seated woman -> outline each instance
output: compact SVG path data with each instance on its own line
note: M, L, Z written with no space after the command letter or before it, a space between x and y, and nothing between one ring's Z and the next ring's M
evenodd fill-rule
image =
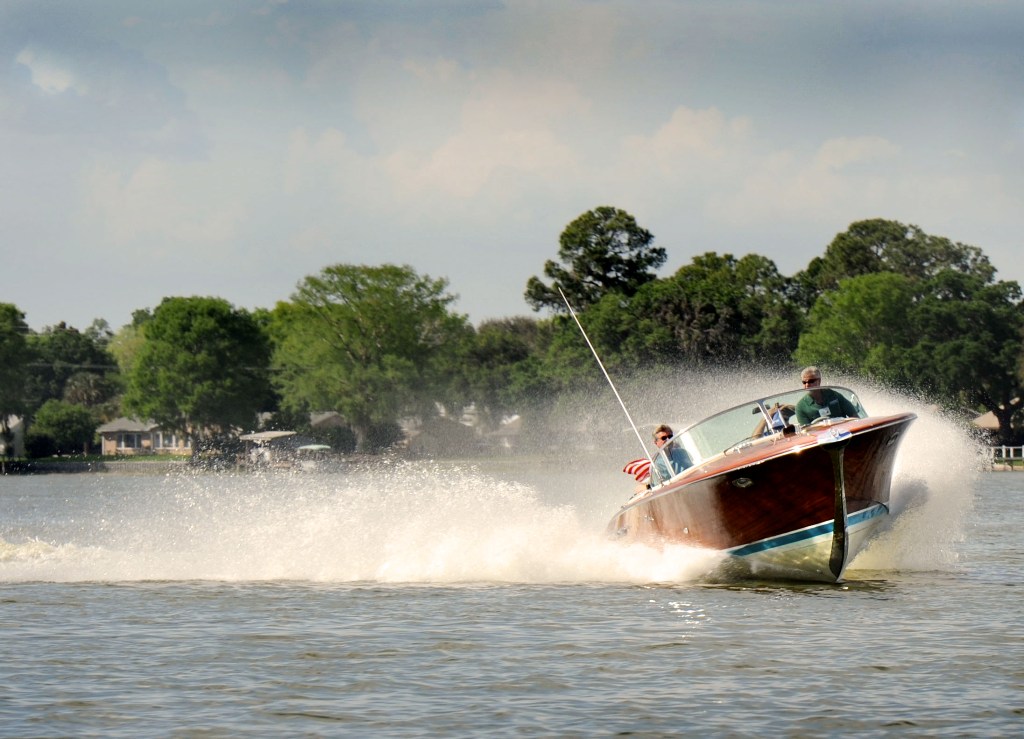
M657 484L665 481L682 471L692 466L692 462L685 450L672 440L674 434L670 426L663 424L654 429L654 442L660 451L654 458L654 466L651 473L651 484Z

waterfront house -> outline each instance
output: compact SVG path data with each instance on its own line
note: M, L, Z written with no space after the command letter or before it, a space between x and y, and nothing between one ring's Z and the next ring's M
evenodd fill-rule
M160 429L158 425L150 421L141 421L122 417L98 427L97 432L101 438L101 454L111 456L118 455L163 454L190 455L192 450L189 442L184 436Z

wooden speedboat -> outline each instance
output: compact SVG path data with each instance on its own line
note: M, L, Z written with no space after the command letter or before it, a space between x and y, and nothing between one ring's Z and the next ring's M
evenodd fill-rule
M657 468L669 469L667 459L660 464L655 456L650 486L630 499L609 522L608 534L630 541L683 544L720 550L728 555L725 566L744 575L763 578L836 582L842 579L846 567L888 515L892 470L899 442L916 416L910 413L876 417L867 415L853 391L835 386L828 388L849 400L858 417L822 417L801 427L793 410L807 391L799 390L754 400L714 415L677 433L672 442L685 450L693 465L661 481Z

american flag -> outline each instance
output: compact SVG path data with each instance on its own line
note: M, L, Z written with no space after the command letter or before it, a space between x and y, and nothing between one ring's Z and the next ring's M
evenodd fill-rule
M649 477L651 464L650 459L642 458L630 462L623 468L623 472L633 475L638 482L643 480Z

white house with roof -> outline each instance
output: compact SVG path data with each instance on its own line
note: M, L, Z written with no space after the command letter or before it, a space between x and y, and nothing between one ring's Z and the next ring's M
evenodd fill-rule
M101 438L101 453L108 456L123 455L129 456L144 454L168 454L191 455L191 444L184 435L162 430L156 423L122 417L100 426L97 431Z

